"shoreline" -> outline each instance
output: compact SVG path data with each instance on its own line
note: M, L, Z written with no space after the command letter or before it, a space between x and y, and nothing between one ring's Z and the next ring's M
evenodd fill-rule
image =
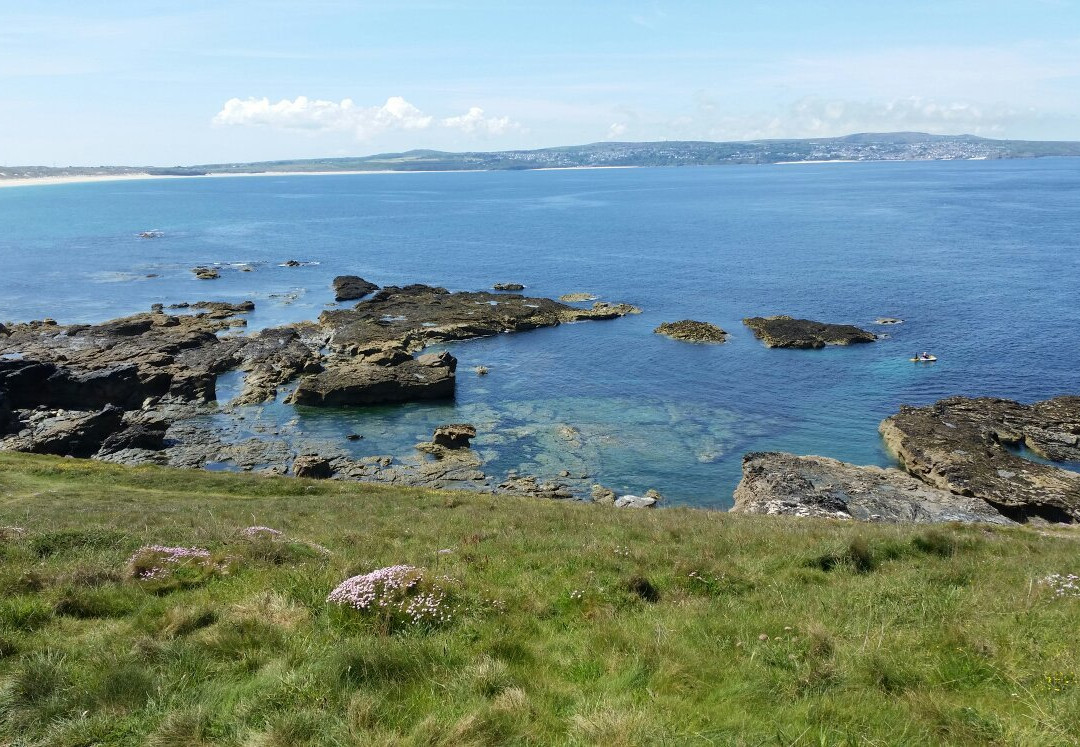
M237 177L280 177L303 176L366 175L456 173L476 173L493 171L489 169L406 170L381 169L376 170L298 171L273 171L182 175L141 173L119 174L101 174L0 178L0 188L8 188L34 186L47 186L71 184L152 180L182 180L215 179ZM525 169L525 171L551 171L629 169L642 168L637 166L573 166L571 167L548 167L532 169Z

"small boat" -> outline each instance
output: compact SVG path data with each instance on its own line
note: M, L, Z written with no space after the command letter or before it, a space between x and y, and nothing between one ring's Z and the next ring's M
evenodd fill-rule
M933 362L937 361L937 357L933 355L921 355L908 359L912 362Z

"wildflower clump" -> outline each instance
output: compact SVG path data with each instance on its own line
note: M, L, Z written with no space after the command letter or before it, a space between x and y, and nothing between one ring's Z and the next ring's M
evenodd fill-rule
M239 531L240 535L246 538L280 538L284 536L283 532L274 528L263 526L250 526Z
M1080 577L1076 574L1052 574L1042 579L1042 583L1050 588L1055 597L1080 597Z
M128 561L128 575L131 580L156 583L163 587L192 585L203 581L225 568L226 560L216 559L209 550L197 547L174 547L159 545L145 545L135 552Z
M435 627L449 623L453 618L452 603L444 578L435 579L428 576L423 569L408 565L395 565L350 578L343 582L328 595L327 602L357 611L373 619L385 633L404 626Z

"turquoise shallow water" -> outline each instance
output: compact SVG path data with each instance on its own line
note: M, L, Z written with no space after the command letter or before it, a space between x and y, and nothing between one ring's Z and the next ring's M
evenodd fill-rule
M304 432L338 441L348 432L364 433L365 440L346 446L356 454L405 453L439 423L464 420L478 424L489 471L517 468L547 476L582 471L619 490L660 489L672 502L726 507L738 478L742 453L765 449L822 454L860 463L889 464L875 428L902 403L922 404L953 394L1005 396L1026 401L1080 390L1080 160L1046 159L996 162L877 163L661 169L316 176L162 180L0 189L0 320L56 317L60 322L97 321L146 309L150 304L209 299L255 299L252 327L315 317L332 299L328 284L335 274L356 273L383 285L425 281L455 290L488 288L493 282L522 281L530 294L553 296L577 290L642 306L643 315L454 344L462 369L455 403L331 412L265 407L265 417L297 421ZM871 345L815 351L767 350L740 323L741 317L777 313L868 325L878 316L900 316L906 324L881 329L892 337ZM685 318L708 320L733 333L725 346L691 346L651 334L657 323ZM191 266L224 263L220 281L195 281ZM912 365L906 359L921 349L941 356L935 365ZM166 237L143 241L135 233L160 228ZM318 263L292 269L278 266L288 258ZM483 379L468 372L481 363L492 371Z

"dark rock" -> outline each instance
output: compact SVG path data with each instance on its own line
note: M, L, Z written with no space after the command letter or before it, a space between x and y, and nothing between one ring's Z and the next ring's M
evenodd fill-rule
M17 429L18 420L13 411L8 394L5 390L0 389L0 436Z
M899 413L883 421L879 429L888 447L895 453L907 471L927 483L956 494L981 498L1011 519L1022 521L1034 518L1055 522L1080 522L1080 473L1022 458L1008 450L1021 445L1050 460L1080 462L1080 396L1064 396L1027 405L1005 399L952 397L926 407L901 407Z
M475 437L477 433L476 429L472 424L458 424L441 425L434 430L432 443L451 449L469 448L471 439Z
M321 373L303 377L291 399L294 404L326 407L391 403L450 398L454 397L456 360L448 352L440 355L429 354L391 366L372 364L364 361L341 363L331 366Z
M358 441L363 439L363 435L353 433L346 435L346 439L350 441Z
M729 336L723 329L708 323L691 320L682 320L680 321L663 323L655 329L654 333L661 334L676 340L699 343L724 343Z
M4 324L0 324L0 336L6 336L10 334L8 329Z
M379 286L360 277L351 275L344 275L333 278L332 287L335 293L335 301L341 301L356 300L364 297L379 289Z
M873 342L877 339L874 334L851 325L830 324L785 316L747 318L742 321L749 327L757 338L761 340L769 347L811 349L821 348L827 345L844 345Z
M959 522L1013 523L984 501L976 498L960 496L927 485L900 470L866 466L857 466L820 456L800 456L773 452L746 454L743 459L743 477L735 491L733 512L900 523Z
M281 264L281 266L293 268L302 266L305 263L295 260L287 260Z
M217 269L210 267L204 267L200 266L192 269L192 271L195 275L197 279L202 279L206 280L213 279L217 279L221 276Z
M450 293L446 289L423 285L411 285L403 287L385 287L353 308L324 311L319 317L320 326L330 334L330 348L336 352L351 355L375 345L392 343L411 351L442 342L488 336L506 332L518 332L575 321L610 319L638 311L629 305L598 305L592 309L580 309L548 299L483 292Z
M106 438L122 428L123 410L110 404L100 411L73 413L46 420L31 434L27 452L86 458L98 452Z
M525 286L519 283L497 283L492 286L494 291L506 291L515 292L524 290Z
M104 440L100 449L100 454L107 454L132 449L148 451L159 451L164 448L164 444L166 432L166 423L140 423L129 426L121 431L111 434Z
M300 478L323 479L328 479L333 476L333 471L330 460L317 455L303 455L296 457L293 463L293 475Z
M255 310L255 303L249 300L237 303L214 301L202 301L191 304L178 304L169 307L172 308L189 308L207 311L215 318L227 318L240 313L247 313Z

